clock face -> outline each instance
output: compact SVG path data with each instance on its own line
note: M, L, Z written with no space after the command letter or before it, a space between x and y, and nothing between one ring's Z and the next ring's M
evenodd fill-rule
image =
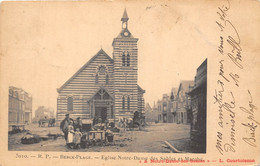
M124 32L124 36L128 36L130 34L128 32Z

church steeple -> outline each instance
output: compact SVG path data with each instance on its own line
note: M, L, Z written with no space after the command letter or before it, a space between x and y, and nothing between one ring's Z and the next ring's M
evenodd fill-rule
M123 14L123 18L122 16L121 21L126 22L129 20L126 9L126 7Z
M126 7L123 14L123 15L121 19L122 23L122 29L127 29L128 21L129 19L127 14Z
M138 93L134 93L139 91L137 83L138 77L138 52L137 43L138 39L133 37L129 31L127 25L129 18L126 9L124 9L123 15L121 18L122 24L122 28L118 36L114 39L112 44L113 46L113 60L114 58L113 69L114 69L113 78L117 81L114 81L114 96L115 100L114 105L116 112L114 113L121 116L125 112L130 115L133 115L135 111L139 110L138 101ZM118 81L115 79L119 79Z

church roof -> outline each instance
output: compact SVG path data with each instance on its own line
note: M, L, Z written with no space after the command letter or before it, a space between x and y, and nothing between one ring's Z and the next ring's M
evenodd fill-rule
M59 92L73 79L82 71L93 61L95 60L95 58L101 54L104 54L112 64L114 62L112 58L101 48L99 52L96 54L84 65L68 80L59 88L56 90Z
M138 87L138 91L143 92L141 93L145 93L145 89L144 91L139 85L137 85Z

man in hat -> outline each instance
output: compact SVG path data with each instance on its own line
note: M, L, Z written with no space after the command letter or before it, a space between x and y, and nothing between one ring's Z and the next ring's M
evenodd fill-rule
M73 119L71 119L69 114L66 114L66 115L65 119L61 122L60 127L60 128L64 134L65 139L67 142L68 134L68 128L70 121L73 121Z
M82 131L82 121L80 117L79 116L76 120L76 122L74 124L74 130L76 131L77 128L81 129L80 130L81 133Z

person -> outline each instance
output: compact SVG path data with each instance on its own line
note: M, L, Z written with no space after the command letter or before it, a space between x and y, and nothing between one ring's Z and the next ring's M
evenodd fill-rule
M133 121L135 122L139 120L139 112L137 111L135 111Z
M75 146L74 141L74 132L73 121L71 120L70 119L69 124L67 128L68 133L67 136L67 146L70 148L74 148L74 144Z
M41 120L38 121L39 127L41 127Z
M80 147L81 140L82 134L83 133L81 133L79 128L76 128L76 130L74 134L74 142L75 148L79 149Z
M66 114L66 115L65 119L61 122L60 127L60 128L64 134L65 141L67 141L68 133L68 128L69 122L73 119L71 119L69 114Z
M102 118L100 116L98 119L98 124L102 124Z
M105 128L107 129L108 128L108 124L109 122L106 118L104 122L105 122Z
M126 131L127 123L127 121L125 117L124 116L122 123L123 121L123 125L124 131Z
M74 122L74 126L75 132L78 127L81 133L82 131L82 121L80 117L79 116L76 120L75 124Z
M97 123L98 120L96 116L93 118L93 126L95 126L98 122Z

